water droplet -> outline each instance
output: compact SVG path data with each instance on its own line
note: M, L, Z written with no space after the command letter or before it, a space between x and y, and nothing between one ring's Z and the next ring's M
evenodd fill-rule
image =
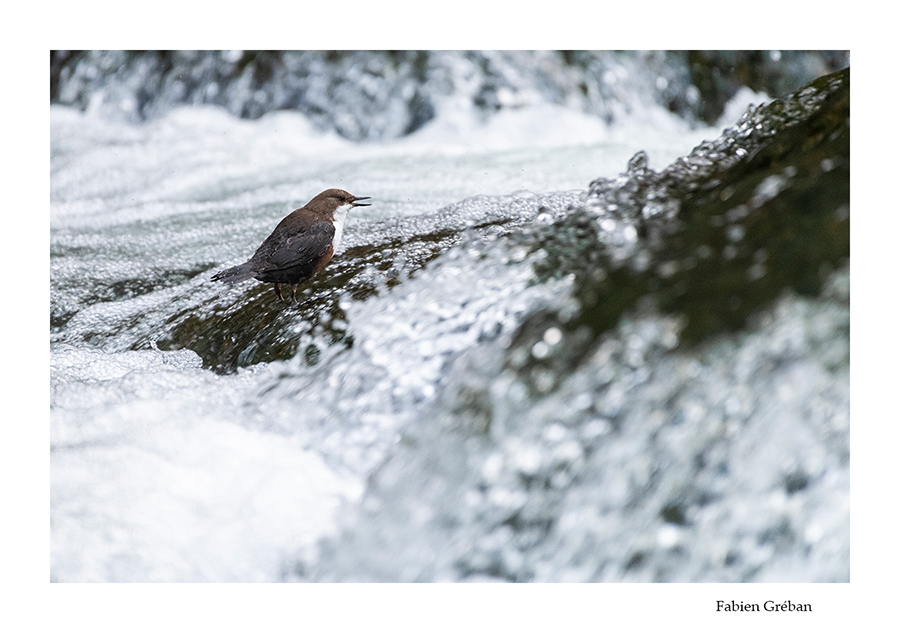
M550 346L542 340L534 344L531 351L532 356L538 360L546 358L550 352Z
M677 526L669 523L666 523L659 527L657 534L657 543L664 548L671 548L677 545L682 539L682 534L683 530Z
M562 332L558 328L554 327L550 327L544 332L543 340L547 345L552 346L557 345L562 339Z
M775 174L767 177L760 182L755 191L755 195L765 201L775 197L788 184L786 178L780 175Z
M660 276L664 278L668 278L676 274L679 270L679 265L677 261L669 261L661 263L657 268L657 271Z
M747 272L747 276L749 280L754 281L760 279L764 276L766 271L764 266L760 263L755 263L748 267Z
M730 241L735 242L741 241L745 237L746 230L744 226L739 224L734 225L730 225L726 230L727 237Z

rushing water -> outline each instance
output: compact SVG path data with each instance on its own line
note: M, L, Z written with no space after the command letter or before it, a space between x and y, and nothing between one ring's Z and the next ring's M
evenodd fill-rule
M176 108L146 123L117 122L62 106L51 107L51 578L60 581L450 580L500 578L512 580L839 580L848 577L848 363L846 350L849 292L847 267L829 270L819 297L784 293L736 333L724 333L696 349L679 348L679 318L642 308L615 323L612 335L584 342L562 324L584 306L579 268L553 264L562 274L540 274L556 256L551 244L539 249L517 237L558 225L587 202L589 185L600 176L614 180L639 150L660 170L722 130L688 125L655 105L610 125L595 116L547 104L502 111L487 120L468 110L445 112L408 137L357 143L316 128L299 113L274 112L248 122L212 106ZM336 258L291 307L278 303L270 285L248 282L228 288L208 280L215 271L246 259L283 216L329 186L372 197L374 205L352 211ZM766 98L742 91L723 116L722 126L733 124L748 102ZM557 348L567 348L568 367L546 366Z

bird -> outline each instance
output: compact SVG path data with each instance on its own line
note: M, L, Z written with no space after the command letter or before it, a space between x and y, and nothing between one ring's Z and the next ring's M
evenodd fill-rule
M210 280L231 284L253 278L262 282L273 283L276 295L280 301L285 302L280 285L289 285L291 289L291 300L296 303L296 287L311 278L324 268L332 258L340 242L346 217L352 208L371 205L369 196L357 197L343 190L332 188L319 193L304 206L294 211L282 219L247 262L216 273Z

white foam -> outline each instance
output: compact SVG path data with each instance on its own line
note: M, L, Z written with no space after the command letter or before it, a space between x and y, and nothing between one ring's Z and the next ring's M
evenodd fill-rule
M66 348L51 355L53 371L51 422L51 574L57 581L271 581L279 578L283 561L301 556L304 548L333 529L342 500L355 500L361 492L360 481L334 472L317 454L303 447L297 437L265 433L242 426L239 404L253 385L245 376L217 377L196 367L190 352L132 352L116 354Z

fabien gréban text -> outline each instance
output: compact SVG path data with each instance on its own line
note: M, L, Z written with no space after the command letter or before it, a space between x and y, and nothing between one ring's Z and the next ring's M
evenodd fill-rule
M716 612L758 612L762 611L771 612L812 612L811 604L807 603L797 603L789 600L779 601L768 600L760 604L756 603L737 601L730 601L716 600Z

